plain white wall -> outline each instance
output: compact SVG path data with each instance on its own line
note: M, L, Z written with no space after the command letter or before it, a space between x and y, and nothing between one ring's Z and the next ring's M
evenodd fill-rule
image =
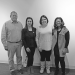
M62 17L65 23L65 24L69 30L70 32L70 41L69 48L69 52L66 56L65 60L66 64L66 67L70 68L75 69L75 49L74 51L75 47L75 34L74 36L75 28L75 7L74 9L75 5L75 0L0 0L0 30L1 30L4 23L5 22L10 19L10 12L14 10L18 13L18 20L23 24L23 28L25 26L25 22L26 18L27 17L29 16L33 18L34 22L34 27L38 28L36 27L39 26L39 20L41 15L46 15L48 17L49 21L49 25L52 26L53 26L54 20L57 17ZM0 62L4 62L6 63L8 62L8 58L7 53L4 49L3 45L2 44L0 40ZM36 49L34 57L34 65L38 65L40 62L40 56L38 51ZM55 64L54 63L54 58L52 54L51 65ZM22 48L22 56L24 52L24 51ZM0 38L1 40L1 36L0 34ZM16 61L16 58L15 59Z

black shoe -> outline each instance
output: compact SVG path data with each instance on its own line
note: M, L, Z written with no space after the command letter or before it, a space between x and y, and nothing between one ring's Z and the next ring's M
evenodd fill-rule
M16 72L15 71L11 71L11 75L16 75Z
M62 72L62 75L65 75L65 72Z
M23 74L23 69L21 69L17 71L20 73Z
M58 71L55 71L54 75L58 75Z
M59 68L57 71L56 69L54 75L58 75L59 72Z

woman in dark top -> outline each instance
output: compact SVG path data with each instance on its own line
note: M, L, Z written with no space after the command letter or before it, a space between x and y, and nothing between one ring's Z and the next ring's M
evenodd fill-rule
M62 75L65 75L65 63L64 58L66 54L67 52L68 54L68 48L70 35L69 31L66 27L65 25L64 27L64 23L62 18L61 17L57 17L54 22L53 36L52 48L54 51L55 60L55 64L56 70L55 71L55 75L58 75L59 67L59 62L60 62L62 73Z
M24 47L27 54L28 59L27 62L27 67L29 67L31 71L31 66L33 65L33 59L36 46L37 48L35 37L36 39L36 28L33 27L33 19L31 17L27 17L26 21L26 25L24 29L22 31L22 42Z

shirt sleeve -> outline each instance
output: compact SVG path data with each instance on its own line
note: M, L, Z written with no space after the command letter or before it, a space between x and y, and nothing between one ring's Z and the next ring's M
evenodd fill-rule
M69 44L70 36L69 30L65 35L66 45L65 43L65 48L67 48Z
M53 28L52 30L52 36L53 34Z
M38 43L40 35L39 31L37 29L36 32L36 39L37 47L39 43Z
M6 36L7 36L6 24L7 23L5 23L2 28L1 35L1 41L4 46L7 46L7 40Z
M28 47L25 41L25 33L23 28L22 33L22 44L26 49Z
M23 25L21 24L22 29L23 29Z
M52 29L52 37L54 34L55 29Z

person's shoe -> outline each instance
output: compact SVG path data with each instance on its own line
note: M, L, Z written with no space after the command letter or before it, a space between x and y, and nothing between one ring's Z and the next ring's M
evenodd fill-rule
M50 61L46 61L46 70L49 75L50 72Z
M60 70L55 70L55 71L54 75L58 75L59 71Z
M40 73L43 73L44 71L44 69L42 67L40 70Z
M17 71L20 73L23 74L23 69L21 69Z
M26 72L27 72L27 67L23 67L23 73Z
M31 67L31 73L34 73L33 67Z
M29 66L27 69L28 74L31 74L31 68Z
M62 75L65 75L65 72L62 72Z
M11 71L11 75L16 75L16 72L15 71Z
M50 73L50 69L46 69L47 73L49 74Z
M45 68L45 61L41 61L41 65L40 68L41 66L40 73L43 73Z

